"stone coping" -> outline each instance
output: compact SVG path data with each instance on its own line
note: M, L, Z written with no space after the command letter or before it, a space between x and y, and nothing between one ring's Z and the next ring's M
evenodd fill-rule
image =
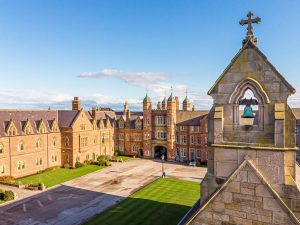
M212 144L208 145L211 147L226 148L243 149L263 150L267 150L284 151L295 151L300 150L296 147L292 148L288 148L282 147L284 148L279 147L265 146L261 146L247 145L243 145L225 144Z

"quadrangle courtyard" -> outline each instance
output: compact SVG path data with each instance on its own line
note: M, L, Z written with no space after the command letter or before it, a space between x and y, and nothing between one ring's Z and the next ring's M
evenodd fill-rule
M160 161L139 159L135 159L124 163L115 163L111 166L87 175L71 180L42 192L26 192L18 193L19 199L9 204L0 207L0 216L1 224L62 224L67 225L80 224L95 215L100 213L124 199L161 176L162 170L162 165ZM206 168L200 167L192 167L171 163L164 163L164 169L169 177L185 180L198 182L200 191L200 183L206 172Z

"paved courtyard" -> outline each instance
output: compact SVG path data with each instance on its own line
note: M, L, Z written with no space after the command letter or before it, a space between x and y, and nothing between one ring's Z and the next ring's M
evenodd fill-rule
M123 163L115 163L113 166L64 183L63 184L43 192L38 192L24 193L20 194L21 199L10 204L0 207L0 217L1 225L10 224L51 224L64 225L79 224L94 215L102 211L130 195L136 190L157 178L161 175L162 166L160 162L149 160L136 159ZM195 181L200 183L206 172L206 168L192 167L169 163L165 163L164 167L168 176L182 179ZM38 193L32 196L31 193Z

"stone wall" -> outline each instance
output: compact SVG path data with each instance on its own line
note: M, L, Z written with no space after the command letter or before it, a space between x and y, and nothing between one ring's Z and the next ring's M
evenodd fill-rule
M280 198L259 174L249 163L244 163L224 185L221 189L219 189L192 220L189 224L198 225L267 225L271 224L282 225L288 225L298 224L297 219L290 215L292 214Z

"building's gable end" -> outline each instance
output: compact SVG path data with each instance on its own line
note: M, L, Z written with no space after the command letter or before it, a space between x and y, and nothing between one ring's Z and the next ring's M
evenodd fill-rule
M241 82L245 78L249 77L255 80L263 85L266 85L266 89L270 90L271 93L273 88L274 90L279 89L286 93L286 98L290 95L295 93L295 90L277 70L268 60L264 54L254 45L250 41L238 52L209 91L208 95L223 94L225 97L227 93L232 93L237 84Z

